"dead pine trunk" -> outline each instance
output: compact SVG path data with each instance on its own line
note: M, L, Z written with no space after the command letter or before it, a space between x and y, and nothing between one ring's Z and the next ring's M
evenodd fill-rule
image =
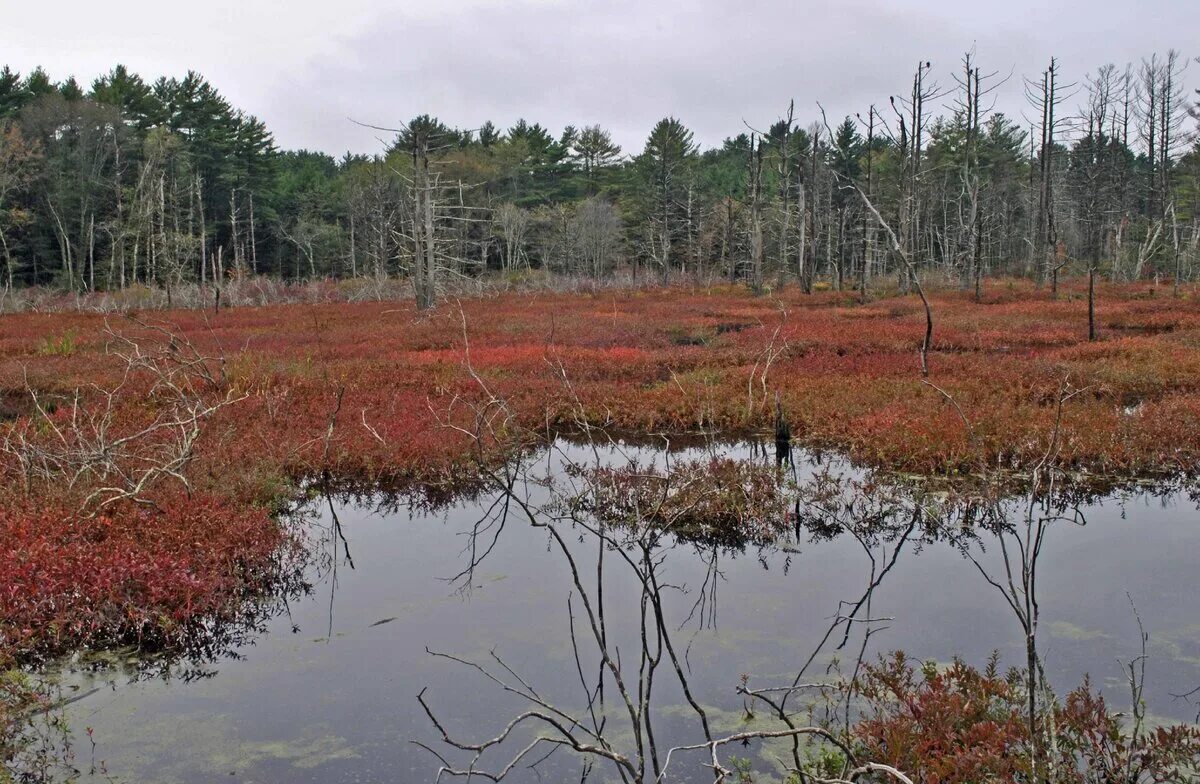
M982 233L977 233L975 239L976 246L975 253L974 280L974 301L979 304L982 300L982 256L981 251Z
M1096 341L1097 335L1095 319L1095 282L1096 270L1095 266L1090 266L1088 273L1088 341Z
M224 277L222 256L223 254L223 246L218 246L216 257L216 267L213 272L214 292L214 313L219 312L220 308L221 292L221 283Z
M207 246L206 227L203 204L202 191L202 182L198 174L195 180L195 196L198 209L198 218L200 234L200 285L203 290L206 283L207 267L208 262L207 255Z
M254 207L253 190L248 193L248 204L249 212L248 221L250 253L252 275L258 276L258 271L256 245Z
M751 258L751 290L755 296L760 296L764 289L763 253L764 249L761 211L761 180L763 156L761 142L756 145L756 137L752 133L748 163L749 195L751 210L749 243Z
M870 271L872 244L872 231L867 211L863 209L861 224L861 262L859 270L859 303L864 305L867 301L867 282ZM873 150L875 143L875 108L872 104L869 110L868 129L866 152L866 195L868 199L873 197Z
M436 266L436 256L433 196L432 187L429 180L428 159L426 156L423 161L423 178L425 195L423 201L424 229L424 252L423 273L421 277L421 290L418 296L418 307L422 310L427 310L433 308L435 299L433 278Z
M797 276L800 287L807 293L806 286L807 273L806 262L808 221L805 186L802 182L798 184L797 199L798 229L797 256Z

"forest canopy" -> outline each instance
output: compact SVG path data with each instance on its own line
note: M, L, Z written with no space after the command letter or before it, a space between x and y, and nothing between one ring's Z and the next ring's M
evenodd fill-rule
M51 286L75 292L217 283L236 276L269 275L285 279L408 276L430 305L439 280L532 270L598 278L622 269L664 276L704 274L745 281L757 291L787 282L864 288L877 276L926 270L969 284L989 275L1016 275L1054 281L1063 269L1128 280L1157 275L1190 278L1197 260L1200 159L1185 58L1173 51L1123 67L1106 65L1067 85L1054 61L1023 81L1029 108L1020 118L993 111L994 91L1009 78L980 68L971 54L941 71L921 62L899 93L846 118L825 118L817 103L806 121L784 100L778 118L758 118L714 148L701 149L682 118L666 117L652 127L641 150L622 150L600 124L553 129L523 119L504 130L488 122L475 129L454 128L423 114L385 130L392 142L373 156L279 149L264 122L234 106L198 72L151 82L119 65L86 86L72 78L57 82L44 71L0 70L0 256L4 287Z

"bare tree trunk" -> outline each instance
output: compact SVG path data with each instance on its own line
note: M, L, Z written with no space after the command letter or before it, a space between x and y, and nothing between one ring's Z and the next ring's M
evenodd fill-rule
M436 267L436 248L434 200L434 189L429 166L429 139L420 136L413 141L412 158L413 165L414 249L414 289L417 307L422 310L431 309L435 303L435 289L434 278Z
M808 223L806 197L806 188L802 182L798 186L797 205L798 219L797 270L798 283L802 289L806 291L806 273L807 234Z
M252 273L257 276L258 272L255 227L254 204L253 191L248 193L249 223L249 235L251 266Z
M794 100L790 104L781 141L778 171L780 181L781 211L781 225L779 241L778 286L782 290L785 280L785 276L788 266L790 233L791 227L791 197L793 172L791 162L791 140L794 118Z
M763 293L763 239L761 194L762 152L761 140L756 146L755 134L751 135L748 165L749 195L751 214L750 226L751 290L757 297Z
M60 216L53 203L48 200L48 205L56 224L63 270L67 279L67 289L73 291L75 286L75 274L70 241Z
M5 256L7 288L12 291L14 285L14 263L11 250L3 231L0 231L0 246L2 246Z
M861 231L862 255L859 273L859 301L864 304L867 300L867 283L872 251L872 234L867 210L863 209ZM866 155L866 194L868 199L873 198L873 157L875 121L875 108L873 104L869 110L867 146Z
M204 214L202 192L202 184L199 175L196 175L195 180L196 202L198 210L198 218L200 234L200 284L203 289L206 283L207 249L206 226Z
M1094 265L1089 267L1088 274L1088 337L1089 341L1095 341L1097 337L1095 318L1095 284L1096 270Z
M95 292L95 225L94 214L89 215L88 232L88 255L89 277L89 290Z
M731 253L731 236L733 228L734 218L733 201L732 196L727 195L724 200L725 204L725 219L722 233L720 257L721 262L726 266L728 278L731 284L735 281L737 276L737 261Z
M224 277L222 256L223 246L219 245L217 251L214 272L213 271L214 289L214 312L219 312L220 308L221 292L221 282Z
M236 197L236 188L231 188L230 195L230 221L232 252L232 263L236 276L241 266L241 260L239 252L238 237L238 227Z
M811 205L809 209L811 221L809 246L807 263L803 265L802 290L807 294L811 294L819 244L818 217L817 212L819 205L819 192L817 188L817 168L820 152L820 142L819 131L813 133L810 167L810 185L812 192Z

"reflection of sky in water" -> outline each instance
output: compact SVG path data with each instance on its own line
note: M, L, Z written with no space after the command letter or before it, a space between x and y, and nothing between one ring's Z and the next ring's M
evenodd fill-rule
M347 506L339 512L355 568L340 560L330 622L331 583L327 576L310 596L298 600L236 659L219 662L215 677L190 682L150 680L103 689L71 705L69 719L78 730L91 725L108 773L124 781L209 782L432 781L438 763L408 740L438 741L414 697L423 688L449 730L473 741L494 736L521 705L476 674L425 654L426 647L470 658L486 658L490 648L561 707L583 707L568 632L569 571L545 534L512 517L465 595L445 580L463 568L465 537L480 509L471 504L432 514L377 514L366 508ZM1190 719L1196 709L1168 696L1200 684L1200 618L1195 601L1196 556L1200 551L1200 515L1185 497L1167 505L1146 498L1091 507L1086 528L1063 523L1052 528L1040 567L1041 645L1050 678L1061 693L1076 685L1086 672L1107 689L1114 708L1127 698L1118 660L1136 656L1137 632L1126 591L1133 596L1151 638L1146 697L1154 715ZM733 693L741 672L752 673L755 686L786 683L825 631L841 600L859 596L868 573L863 551L849 536L801 545L798 552L747 552L721 556L716 628L699 629L696 617L675 638L679 649L687 648L693 691L711 711L718 732L739 728L741 699ZM917 657L945 660L955 653L978 665L996 648L1008 665L1022 663L1020 629L999 595L953 547L936 543L907 548L875 597L872 615L894 617L872 640L872 651L902 648ZM627 574L610 565L605 597L611 632L631 658L636 655L637 590ZM667 594L667 613L682 623L705 580L706 566L694 547L681 545L667 554L660 579L692 589L690 595ZM701 740L687 711L665 663L655 684L662 745ZM582 570L593 570L594 545L578 545ZM562 754L560 773L579 769ZM90 756L83 738L76 744L80 757ZM671 780L688 780L681 766Z

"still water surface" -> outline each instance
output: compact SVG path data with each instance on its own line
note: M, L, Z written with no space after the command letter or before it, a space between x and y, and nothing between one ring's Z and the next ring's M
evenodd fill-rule
M522 706L477 673L426 653L430 649L484 662L491 651L558 705L578 709L582 704L566 605L573 588L565 560L542 531L510 517L471 580L450 581L468 562L466 535L496 499L486 496L434 511L358 502L334 503L344 539L336 535L326 501L314 504L313 542L324 554L309 593L284 602L264 630L213 663L176 666L169 677L67 672L71 693L89 694L68 706L68 719L76 735L77 766L88 772L91 753L83 730L93 728L98 779L132 782L432 782L439 763L411 740L437 746L439 737L415 698L422 689L449 730L475 740L493 737ZM1126 700L1120 662L1139 652L1131 596L1150 635L1147 698L1152 715L1193 720L1197 707L1170 695L1200 686L1200 604L1197 599L1200 516L1193 501L1179 494L1111 499L1085 507L1087 525L1058 524L1050 530L1040 567L1041 643L1050 681L1063 693L1089 673L1117 706ZM739 728L742 700L733 692L743 672L761 686L788 683L839 612L839 601L857 598L871 577L864 548L848 534L820 540L803 533L783 546L718 551L714 576L713 549L684 543L665 551L659 579L678 587L665 598L694 691L721 733ZM870 640L871 655L901 648L918 658L945 661L956 654L979 665L996 649L1012 665L1023 661L1021 630L1000 596L954 546L941 541L907 542L872 601L880 630ZM639 590L627 573L610 566L604 591L615 643L633 656ZM677 687L663 674L654 696L664 745L700 740ZM578 762L561 753L541 770L547 780L578 776ZM584 570L594 570L594 545L578 535L571 540ZM738 751L770 768L770 753L758 746ZM687 763L673 771L672 781L701 775ZM594 673L595 656L581 635L585 668ZM829 649L816 659L818 676L838 653ZM537 781L532 771L518 771L513 780ZM895 544L876 548L876 557L890 557Z

